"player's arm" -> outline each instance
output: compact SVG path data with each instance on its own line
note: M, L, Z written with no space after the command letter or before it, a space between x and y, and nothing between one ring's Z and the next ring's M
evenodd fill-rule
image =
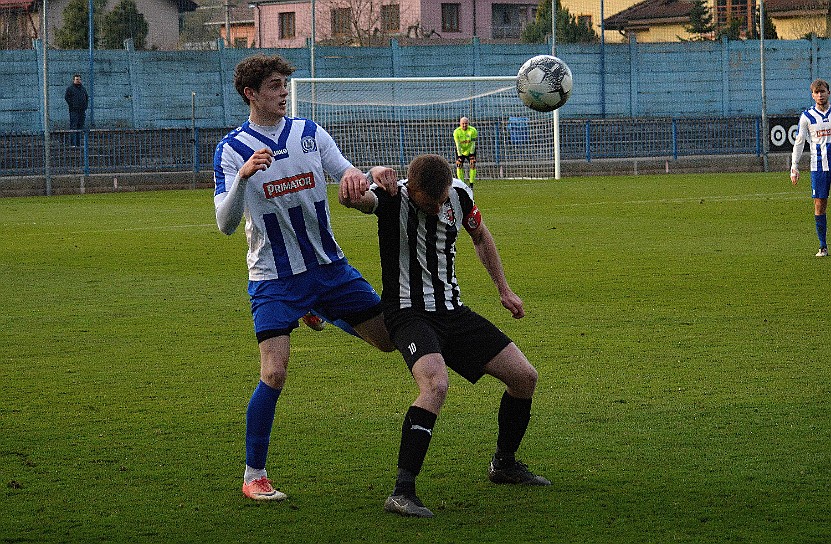
M461 145L461 132L458 128L454 130L453 135L454 142L456 149L457 155L461 155L462 154Z
M469 154L471 155L475 154L478 136L478 130L474 129L471 136Z
M515 319L525 317L523 303L520 297L513 292L506 279L503 266L494 240L489 230L482 221L477 209L472 211L478 216L478 220L472 222L470 213L465 220L464 226L472 238L477 256L487 271L498 290L501 304L510 311Z
M799 162L803 153L805 142L808 136L809 130L809 124L807 118L801 114L798 126L798 130L795 139L791 160L790 179L791 177L792 184L796 185L799 179Z
M391 195L396 195L398 190L397 181L397 176L394 169L381 166L372 167L366 175L357 168L347 169L342 176L338 193L339 202L346 207L355 208L367 213L372 213L376 200L369 190L373 183Z
M374 213L377 203L377 197L372 190L368 190L361 195L357 195L351 196L345 193L339 192L339 200L340 204L348 208L356 209L366 214Z
M257 172L265 170L269 167L272 161L273 152L268 148L263 148L253 153L236 174L229 190L215 195L215 208L217 225L220 231L228 235L233 234L240 223L244 214L244 194L248 179ZM225 175L233 174L233 169L225 167L224 171Z

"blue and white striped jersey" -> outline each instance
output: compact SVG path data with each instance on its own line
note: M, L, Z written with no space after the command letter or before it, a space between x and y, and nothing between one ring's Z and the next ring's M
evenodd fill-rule
M831 164L828 159L831 151L831 108L825 112L817 111L816 105L802 112L799 121L799 126L794 145L791 161L792 168L797 168L803 152L805 141L809 142L811 153L811 171L831 171Z
M276 127L261 127L248 121L224 137L217 146L214 157L215 205L218 209L236 180L239 170L256 150L268 147L274 152L272 165L249 178L244 190L245 229L249 247L247 258L250 280L257 281L287 277L343 258L344 254L336 242L331 228L325 176L324 172L338 180L351 164L343 155L329 134L311 120L284 117Z

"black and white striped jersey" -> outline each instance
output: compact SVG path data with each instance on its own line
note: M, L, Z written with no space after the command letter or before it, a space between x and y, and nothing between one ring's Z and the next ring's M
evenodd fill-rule
M471 231L479 227L482 218L474 203L471 189L458 179L454 179L448 201L444 203L438 215L430 215L420 210L410 201L405 180L399 181L399 193L392 197L383 189L373 186L373 191L376 196L375 214L378 218L378 231L382 270L382 301L387 308L411 308L428 311L443 311L458 308L463 305L455 272L455 244L461 226Z

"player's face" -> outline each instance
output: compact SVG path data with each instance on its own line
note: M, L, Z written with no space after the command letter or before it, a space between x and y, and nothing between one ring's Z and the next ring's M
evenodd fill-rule
M410 199L419 210L429 215L437 215L441 210L443 204L448 200L450 187L446 188L438 199L433 198L416 185L408 186L408 194Z
M469 124L469 121L466 119L462 119L460 122L460 127L465 130L466 130Z
M820 109L824 110L828 106L829 102L829 89L821 86L812 92L812 96L816 104Z
M287 103L286 99L288 95L286 76L275 72L262 81L260 88L256 90L248 88L246 96L249 98L252 114L256 119L252 119L259 124L274 124L286 115L286 111Z

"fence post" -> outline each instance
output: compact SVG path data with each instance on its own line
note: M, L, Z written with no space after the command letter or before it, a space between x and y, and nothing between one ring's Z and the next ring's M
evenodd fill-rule
M759 156L761 155L762 144L761 139L763 137L767 137L767 135L761 134L761 118L755 118L755 129L756 151L756 155Z
M139 93L140 85L136 73L136 68L134 65L135 56L131 53L135 52L132 47L127 46L125 49L125 54L127 61L127 66L130 85L131 109L132 119L132 128L139 128L138 115L139 103L140 97Z
M501 151L500 146L500 137L499 139L500 131L500 121L496 120L494 123L494 153L496 166L500 167L501 158L500 155ZM502 175L499 176L502 177Z
M817 67L818 49L818 43L817 39L816 34L812 33L810 37L809 45L810 51L809 57L810 67L809 66L810 80L812 81L817 78L816 74L818 73Z
M226 52L223 41L219 38L217 41L219 61L219 73L220 77L219 88L221 93L223 109L223 121L226 127L232 126L233 122L230 118L230 114L229 99L226 87L228 83L227 79Z
M637 78L639 73L637 68L638 64L638 53L636 37L634 32L629 34L629 40L628 44L629 54L630 98L630 117L637 117L639 109L638 102L638 82Z
M722 116L728 116L728 112L730 111L729 76L729 42L726 35L723 35L721 39L722 56Z
M480 67L481 63L480 60L481 52L480 41L478 36L473 36L471 45L473 52L472 56L473 60L473 68L472 72L474 76L480 76Z
M678 141L677 120L673 117L671 124L672 141L672 145L673 157L674 161L678 161Z
M585 125L585 150L586 162L589 163L591 162L591 145L590 124L590 120L586 120Z
M198 131L195 120L196 118L196 92L192 91L191 102L191 133L192 155L193 171L192 186L195 190L196 184L196 175L199 171L200 167L198 147Z
M400 62L401 49L397 39L395 38L391 38L389 44L390 42L390 49L391 71L393 77L400 77Z
M84 170L84 174L85 178L88 178L90 174L89 153L90 133L90 129L86 127L83 131L83 152Z

